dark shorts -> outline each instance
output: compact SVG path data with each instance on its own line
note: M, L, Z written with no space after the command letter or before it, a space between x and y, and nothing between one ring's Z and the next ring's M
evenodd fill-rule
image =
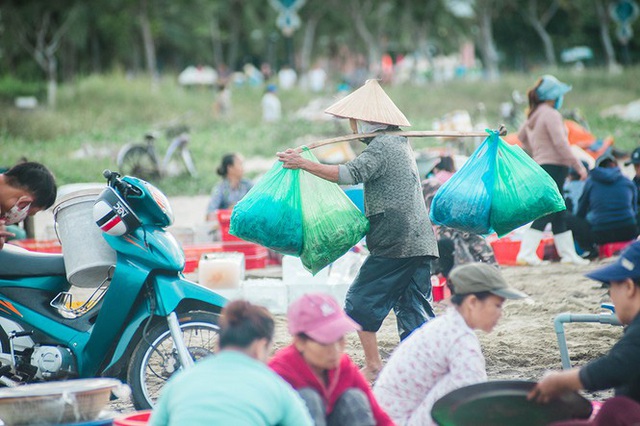
M363 264L357 276L347 292L345 304L346 313L362 326L363 331L377 332L382 323L393 308L396 315L399 334L402 340L424 323L435 316L431 305L430 256L403 258L388 258L376 256L369 256Z

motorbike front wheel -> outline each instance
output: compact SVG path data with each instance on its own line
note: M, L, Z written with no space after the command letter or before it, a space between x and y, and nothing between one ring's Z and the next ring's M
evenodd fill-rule
M127 380L131 388L133 404L138 411L153 408L158 398L161 390L169 379L181 366L176 348L170 333L167 322L163 321L153 327L149 333L141 338L132 354L128 369ZM184 313L179 316L180 327L185 344L194 361L213 354L217 347L219 335L218 315L211 312L195 311Z

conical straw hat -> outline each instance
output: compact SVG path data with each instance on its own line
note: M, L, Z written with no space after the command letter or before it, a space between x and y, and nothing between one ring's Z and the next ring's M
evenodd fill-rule
M325 112L341 118L349 118L378 123L401 126L412 126L405 116L387 95L379 84L374 78L366 81L364 85L355 91L326 109Z

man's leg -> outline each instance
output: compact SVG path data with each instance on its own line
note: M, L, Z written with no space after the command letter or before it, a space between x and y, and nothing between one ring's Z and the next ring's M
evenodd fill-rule
M360 370L369 382L373 382L377 377L382 367L382 362L378 347L376 332L364 331L359 331L358 335L364 351L365 361L365 366Z
M398 331L401 341L409 336L412 332L430 319L435 317L430 301L432 300L430 274L430 263L427 257L420 260L416 260L419 264L411 278L409 284L405 286L405 290L394 307L397 323Z
M397 304L398 300L405 292L416 269L423 258L428 264L428 257L420 258L404 258L400 259L369 256L365 261L347 293L345 303L345 312L363 327L359 335L365 354L365 365L363 372L368 380L374 380L381 367L382 363L377 344L376 333L392 308Z

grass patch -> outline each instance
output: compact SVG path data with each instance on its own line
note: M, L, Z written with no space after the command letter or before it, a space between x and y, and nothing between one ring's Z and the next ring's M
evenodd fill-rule
M190 146L200 175L196 180L185 176L165 178L155 183L170 195L207 194L218 179L215 170L223 153L238 151L249 157L256 156L273 157L278 150L297 145L305 137L312 140L344 134L348 131L346 121L335 123L328 121L312 122L294 118L294 112L309 103L315 96L300 90L279 93L285 117L282 122L274 124L262 123L260 100L263 92L261 87L233 87L231 116L224 118L213 117L214 91L209 89L186 89L177 85L175 76L166 76L155 84L145 78L116 74L91 76L60 86L56 110L42 106L30 111L17 110L6 101L0 119L0 138L3 165L9 165L24 157L47 164L55 172L60 184L100 181L102 169L116 169L116 153L126 142L141 141L145 131L159 128L174 120L184 119L192 130ZM455 81L418 87L398 86L384 88L413 124L411 130L429 130L436 119L453 110L467 109L477 121L480 102L484 107L484 117L491 127L498 126L500 103L510 100L511 91L515 89L524 94L533 83L534 77L520 74L505 74L499 82L471 81ZM576 74L563 70L556 73L559 78L572 84L574 90L565 98L565 108L579 107L590 123L591 129L598 137L614 135L616 147L631 151L640 141L637 124L613 118L600 118L600 112L611 105L627 103L640 98L640 85L636 84L639 69L633 68L613 77L603 70L595 69ZM432 137L413 140L416 149L441 143ZM160 140L157 147L163 155L169 141ZM11 93L12 85L5 81L3 93ZM324 93L329 100L333 94Z

